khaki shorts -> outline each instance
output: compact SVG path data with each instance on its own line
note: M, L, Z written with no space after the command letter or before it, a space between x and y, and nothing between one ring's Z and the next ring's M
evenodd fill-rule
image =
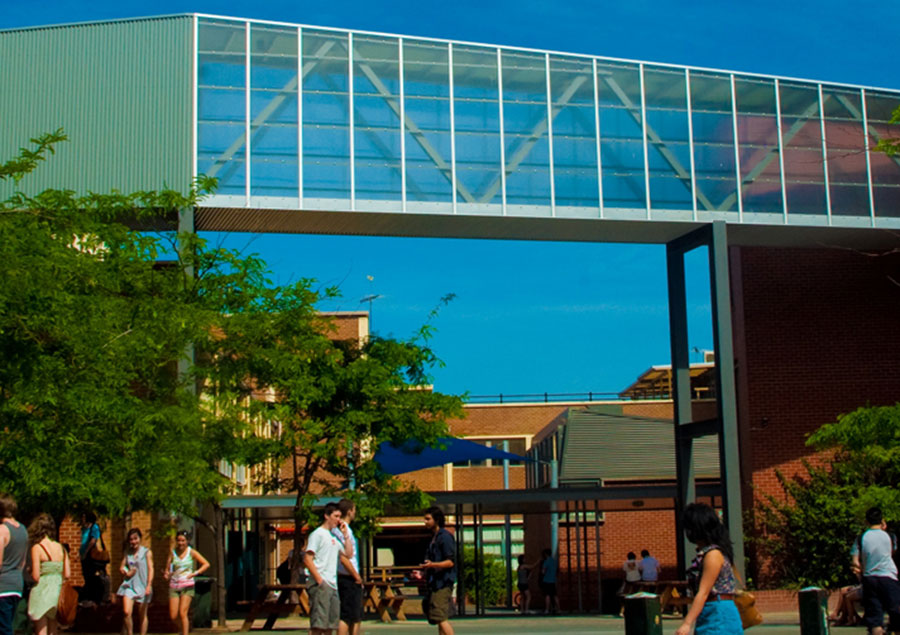
M450 602L452 597L453 585L433 591L429 589L424 597L422 605L425 616L430 624L435 625L450 619Z
M307 590L309 598L310 614L310 628L321 630L337 629L340 621L340 602L337 590L326 583L319 585L314 583L310 577L307 583Z
M169 598L171 599L186 596L193 598L195 595L195 589L194 586L178 589L169 588Z

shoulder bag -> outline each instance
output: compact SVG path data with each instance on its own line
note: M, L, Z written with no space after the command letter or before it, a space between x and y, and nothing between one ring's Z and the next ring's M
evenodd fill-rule
M95 541L95 543L88 554L91 559L97 562L104 563L109 563L111 558L109 552L106 548L103 539L101 530L100 534L99 541ZM95 524L98 528L99 531L99 526Z

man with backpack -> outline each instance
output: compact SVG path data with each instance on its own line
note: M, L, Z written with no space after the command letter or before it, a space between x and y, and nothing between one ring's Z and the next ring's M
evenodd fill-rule
M882 635L884 631L883 624L885 610L889 616L889 628L891 632L900 632L900 582L898 582L898 571L892 557L897 546L896 537L886 532L886 525L880 508L872 507L866 513L866 522L868 527L854 542L851 552L853 571L861 577L863 595L864 615L863 622L871 635Z

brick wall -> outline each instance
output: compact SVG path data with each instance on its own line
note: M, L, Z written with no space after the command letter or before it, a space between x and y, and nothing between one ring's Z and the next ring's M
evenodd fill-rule
M800 459L813 455L805 445L806 436L823 424L833 422L838 415L868 404L883 405L900 402L900 386L896 380L897 364L900 359L900 331L897 327L900 314L900 288L887 277L900 269L900 257L875 258L840 249L802 249L742 248L732 251L732 282L735 310L736 353L744 353L736 359L740 408L743 471L761 492L780 493L774 473L777 468L791 475L801 468Z
M900 401L900 386L895 378L900 357L900 332L897 327L900 314L900 288L888 278L900 279L900 256L873 257L842 249L809 249L733 248L730 254L734 316L737 391L745 510L751 508L753 497L763 493L783 496L775 474L777 469L789 476L802 472L801 458L820 459L804 444L808 434L842 414L866 405L888 405ZM758 579L765 584L765 569Z

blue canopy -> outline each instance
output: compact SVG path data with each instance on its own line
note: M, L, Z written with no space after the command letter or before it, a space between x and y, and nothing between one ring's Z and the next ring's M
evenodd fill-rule
M438 443L445 448L434 448L428 447L417 441L408 441L398 447L388 442L382 443L374 457L385 473L395 475L454 462L491 459L518 461L526 461L526 457L506 452L471 441L455 438L441 438Z

